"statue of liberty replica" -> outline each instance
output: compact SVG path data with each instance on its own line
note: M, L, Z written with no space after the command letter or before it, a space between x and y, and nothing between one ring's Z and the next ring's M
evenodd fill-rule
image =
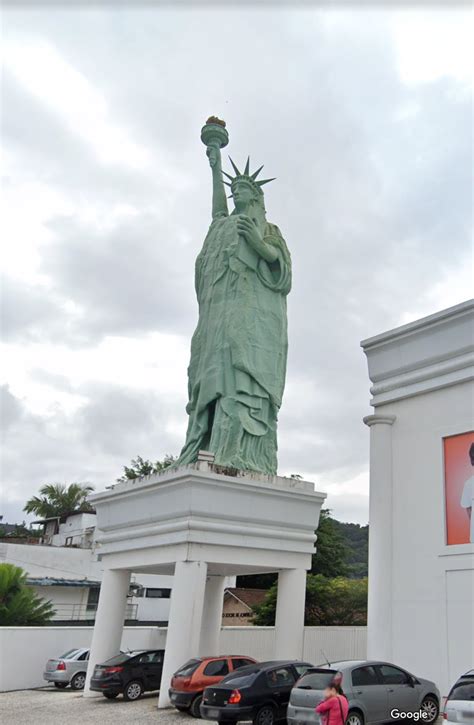
M176 465L194 463L200 450L212 452L216 465L271 474L277 473L277 419L284 389L287 359L287 296L291 287L291 257L279 228L267 221L262 187L272 179L257 180L263 166L251 174L248 160L242 173L231 159L234 175L222 171L221 150L229 141L224 121L211 117L201 131L201 138L207 149L213 182L212 221L195 266L195 285L199 308L199 320L191 342L191 358L188 370L189 420L186 441ZM228 212L225 184L230 188L234 211Z

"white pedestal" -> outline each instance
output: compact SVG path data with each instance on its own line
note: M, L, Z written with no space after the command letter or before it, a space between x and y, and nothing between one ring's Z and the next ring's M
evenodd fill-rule
M315 549L315 532L325 494L314 491L314 483L248 472L225 471L207 462L199 462L194 465L119 484L90 498L97 512L97 553L107 569L155 574L175 574L172 593L168 634L159 707L167 707L169 680L174 671L188 659L197 655L218 654L223 595L224 577L269 572L281 572L277 612L277 648L279 657L302 657L305 576Z

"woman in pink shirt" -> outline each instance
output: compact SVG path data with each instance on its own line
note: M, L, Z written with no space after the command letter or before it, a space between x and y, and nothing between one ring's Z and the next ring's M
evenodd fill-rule
M324 691L325 699L315 709L317 713L321 715L321 721L322 725L344 725L347 717L349 708L347 699L343 694L339 683L332 681Z

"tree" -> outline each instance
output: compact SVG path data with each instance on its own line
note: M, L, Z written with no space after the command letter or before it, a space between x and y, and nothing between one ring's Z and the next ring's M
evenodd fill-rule
M159 460L153 463L151 460L144 460L141 456L137 456L134 460L132 458L130 467L124 465L124 474L116 481L122 482L161 472L171 466L177 459L172 455L166 454L162 461Z
M0 566L0 626L34 626L47 624L51 619L54 613L52 603L40 597L30 588L26 584L26 573L19 567L3 562Z
M344 541L343 535L337 525L339 522L332 518L330 509L322 509L320 516L319 526L316 532L317 537L316 546L317 551L312 558L312 563L311 574L321 574L327 577L338 577L345 576L348 572L347 560L349 551Z
M350 579L343 577L338 577L330 579L322 575L308 575L306 592L305 621L305 626L348 626L365 625L367 620L367 579ZM263 604L254 608L256 615L253 623L258 626L274 626L277 595L277 583L269 591Z
M35 515L42 518L58 517L71 512L94 512L93 508L87 500L88 495L94 490L94 486L87 484L73 483L68 486L60 484L46 484L41 487L39 492L40 496L34 496L28 500L23 510L27 513Z
M368 543L369 525L362 526L355 523L344 523L334 520L335 526L342 536L348 550L347 562L348 568L348 576L352 578L363 578L368 576Z

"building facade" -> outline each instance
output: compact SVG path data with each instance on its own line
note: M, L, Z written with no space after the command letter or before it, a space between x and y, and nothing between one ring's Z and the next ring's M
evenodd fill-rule
M374 414L364 419L371 431L369 568L368 657L393 661L417 674L435 680L444 696L457 676L474 666L474 545L471 530L474 463L470 456L474 439L474 302L470 301L361 342L367 356Z

